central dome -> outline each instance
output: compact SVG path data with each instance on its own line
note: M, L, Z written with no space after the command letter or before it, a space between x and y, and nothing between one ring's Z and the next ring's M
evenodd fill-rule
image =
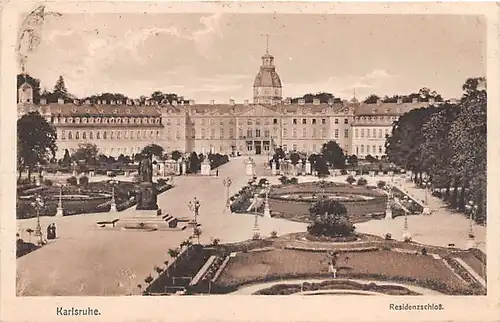
M262 58L262 65L261 65L258 73L255 78L253 86L254 90L254 103L263 104L272 104L281 101L282 97L282 86L280 78L278 74L275 69L274 63L274 57L267 52Z

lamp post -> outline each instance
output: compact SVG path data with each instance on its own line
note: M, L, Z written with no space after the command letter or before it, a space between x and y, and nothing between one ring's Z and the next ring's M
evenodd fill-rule
M408 198L409 197L405 195L404 200L408 205L408 207L404 206L404 211L405 215L404 220L403 239L406 240L410 238L411 236L409 232L408 223L408 217L409 207L411 206L412 202L412 200Z
M423 215L430 215L430 210L428 206L428 191L427 191L431 186L431 182L426 179L422 181L422 183L424 187L425 195L425 203L423 211Z
M254 209L255 213L254 218L253 235L253 239L257 239L260 238L260 230L258 220L257 204L258 194L256 191L254 194Z
M223 183L226 188L226 203L225 207L226 211L230 210L230 202L229 189L232 183L232 180L229 178L231 177L226 177L225 179L224 177Z
M194 212L194 226L196 229L198 225L197 221L197 217L199 214L199 209L201 205L201 203L197 200L196 196L193 200L188 202L188 208L192 211Z
M386 210L385 219L393 219L392 212L391 204L392 198L392 183L388 184L387 187L388 191L387 196L387 201Z
M475 246L475 237L473 229L473 218L476 217L478 206L473 204L475 203L471 200L466 206L466 209L469 213L469 225L468 232L467 245L466 245L468 249L476 247Z
M39 194L32 203L36 210L37 219L37 223L35 229L34 236L39 238L38 239L38 243L39 245L43 245L43 235L41 227L40 218L40 210L44 207L44 203L42 198Z
M62 178L58 184L60 189L59 192L59 197L58 206L56 212L56 216L58 217L62 217L64 212L63 211L62 201L63 189L64 184L62 180Z
M265 190L265 200L264 213L264 217L270 218L271 217L270 212L270 210L268 198L270 190L270 183L267 179L263 186Z
M110 212L117 212L116 202L115 197L115 186L118 182L116 180L112 179L108 182L111 184L112 188L112 194L111 203Z

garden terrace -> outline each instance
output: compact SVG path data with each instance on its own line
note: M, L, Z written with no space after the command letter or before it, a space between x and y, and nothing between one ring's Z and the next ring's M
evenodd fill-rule
M337 200L346 207L348 215L353 223L361 222L370 220L374 214L384 215L387 202L387 196L381 193L374 188L362 186L350 186L345 184L329 182L321 183L316 182L314 183L305 183L273 186L269 198L269 205L276 217L303 222L309 222L309 207L323 195L323 189L326 196Z
M450 270L443 261L427 255L408 254L399 252L381 251L353 252L341 252L338 261L339 265L337 274L338 278L371 279L399 282L426 287L447 294L471 294L472 292L467 285ZM276 249L271 251L239 253L230 259L225 269L217 280L213 289L222 292L230 292L245 284L293 278L332 277L328 272L328 259L324 252L314 252L280 249Z

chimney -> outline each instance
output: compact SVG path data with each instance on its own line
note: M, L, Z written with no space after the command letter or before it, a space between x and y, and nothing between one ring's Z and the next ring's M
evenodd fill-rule
M214 105L215 103L214 99L213 101L212 99L210 102L211 105Z
M320 100L316 98L313 99L313 104L315 105L319 105L320 104Z
M244 105L247 106L249 105L249 100L244 100Z
M418 101L418 98L414 97L412 100L413 105L414 104L418 103L419 99Z
M176 106L177 105L177 101L175 100L173 100L172 103L173 106Z
M377 105L381 105L382 103L382 99L378 99L377 101Z
M403 103L403 99L400 97L398 97L397 100L397 104L399 105Z
M235 105L235 101L232 99L230 99L229 102L230 105L234 106Z
M40 104L42 105L46 105L47 103L47 99L45 98L40 98Z
M298 102L299 105L304 105L305 103L305 99L299 99Z
M64 104L64 99L59 98L58 100L58 104Z

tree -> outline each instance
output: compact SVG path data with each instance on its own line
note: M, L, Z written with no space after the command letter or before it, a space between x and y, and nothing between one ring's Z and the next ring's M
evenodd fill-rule
M290 155L290 160L293 165L296 165L300 159L300 155L297 153L295 152Z
M83 100L89 100L92 102L96 102L97 100L101 100L110 101L110 100L126 102L125 101L130 98L123 94L119 93L100 93L102 94L93 95L86 97L83 98Z
M154 155L160 158L163 156L164 152L164 148L156 144L150 144L148 145L142 149L141 154L146 156L150 157Z
M316 236L339 237L351 236L354 232L355 228L351 222L347 214L347 211L344 205L332 199L323 199L313 204L309 209L311 219L313 223L307 227L308 232Z
M380 97L375 94L372 94L368 96L364 101L365 104L373 104L377 103L380 98L381 100L381 97Z
M351 185L357 180L351 175L350 175L346 178L346 182L350 183L348 184Z
M197 173L200 167L201 162L196 152L192 152L190 156L189 157L189 169L191 173Z
M326 177L330 174L327 163L324 157L320 155L315 158L315 162L312 164L316 172L317 170L317 176L321 178Z
M18 74L17 77L17 87L18 91L19 89L25 82L29 84L32 88L33 92L33 101L36 105L37 104L39 103L40 95L40 80L32 77L30 75L26 74ZM19 97L16 98L19 100Z
M83 160L86 164L90 164L91 165L96 164L98 155L98 149L96 144L90 143L80 143L77 149L72 156L72 157L75 161L79 161Z
M17 155L18 167L22 169L27 167L28 173L28 179L31 179L31 172L34 166L38 163L44 164L50 159L55 157L55 154L57 150L56 141L56 129L50 124L37 112L29 112L17 120Z
M71 159L70 154L68 149L65 149L65 152L62 160L62 164L67 165L69 165L71 163Z
M330 165L336 168L341 168L345 167L345 156L343 151L338 144L334 141L328 141L327 143L323 144L323 146L321 150L321 154L323 155L324 159L330 163Z
M60 75L54 87L53 93L52 94L58 99L62 99L66 100L74 98L73 97L73 96L69 94L68 90L67 90L63 76Z
M318 92L320 93L313 94L309 93L299 97L292 98L292 103L297 103L299 99L304 99L306 104L307 103L313 103L314 99L319 99L321 104L322 103L327 103L330 101L334 101L335 99L334 95L330 93L322 92Z
M347 159L349 165L353 166L357 166L358 164L358 158L357 156L353 154L353 155L348 156Z
M176 161L182 157L182 153L180 151L176 150L175 150L173 151L172 151L171 155L172 159Z

